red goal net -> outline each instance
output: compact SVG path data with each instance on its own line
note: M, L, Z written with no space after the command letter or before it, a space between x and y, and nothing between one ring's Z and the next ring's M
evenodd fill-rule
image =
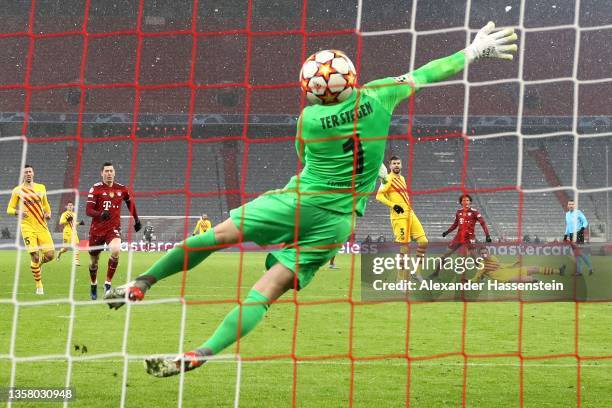
M457 2L292 1L272 3L257 1L108 2L96 0L49 2L34 1L9 4L0 38L6 52L0 60L0 156L9 167L0 191L7 200L25 162L34 164L39 180L46 184L54 211L79 196L81 214L87 189L99 179L99 164L110 158L120 169L119 177L134 191L141 215L155 219L161 241L176 242L190 235L194 219L203 209L219 223L230 210L273 188L279 188L301 167L293 147L298 114L306 103L296 78L305 57L320 49L341 49L354 59L360 85L377 78L399 75L465 47L488 20L517 29L521 43L514 63L479 63L451 80L427 88L395 110L387 150L403 158L408 192L432 242L451 224L459 193L473 194L496 239L519 246L538 235L545 242L562 237L564 202L573 197L590 217L592 237L607 241L610 225L608 149L612 139L612 81L609 76L612 23L608 10L592 1L560 2L559 9L539 2L498 2L491 8L477 1ZM257 395L241 396L240 388L260 374L244 368L250 363L285 361L292 366L290 387L281 392L284 402L298 407L302 398L351 406L381 404L391 395L370 385L379 376L400 376L393 389L401 406L430 405L418 396L430 381L429 397L441 404L464 406L497 401L489 396L498 389L479 376L506 384L501 400L520 406L549 397L565 405L596 405L609 385L594 371L612 358L599 325L607 320L600 313L607 303L521 301L505 304L402 302L393 306L360 299L360 255L353 253L345 257L339 286L321 296L293 293L276 302L284 328L277 333L291 344L282 350L242 355L243 342L239 341L228 358L236 361L235 393L221 403L257 406ZM124 364L120 389L109 389L122 406L129 405L128 362L140 359L147 349L129 349L130 315L128 311L120 350L82 358L71 351L78 310L87 302L75 298L77 271L72 267L69 296L56 302L70 305L66 354L20 356L17 329L20 312L39 303L19 298L19 254L12 294L1 298L0 305L11 305L10 344L0 356L11 368L2 385L15 387L19 363L48 360L67 362L66 385L74 384L72 364L118 356ZM238 260L234 296L209 298L190 293L188 273L173 297L150 301L180 304L180 342L187 340L185 321L189 308L240 304L242 297L250 244L231 245ZM365 217L359 222L350 244L389 235L388 214L372 197ZM538 388L555 367L562 367L564 392ZM333 375L320 384L307 377L325 372L327 363L345 390L334 398ZM552 327L544 315L549 312L562 347L539 347L558 341L537 328ZM364 339L390 331L399 348ZM186 380L180 376L178 406L190 405L182 391ZM444 388L444 401L435 399L436 381ZM21 241L6 239L0 247L14 249ZM139 241L128 222L127 241ZM343 346L325 344L337 333ZM322 353L300 353L306 343ZM138 276L130 256L128 277ZM377 311L399 313L395 318L377 316ZM377 364L378 371L364 374L368 364ZM279 379L270 376L263 394ZM13 233L15 224L0 220ZM315 321L319 319L339 320L332 324ZM452 325L454 335L443 338ZM188 333L199 341L202 334ZM313 335L321 324L321 336Z

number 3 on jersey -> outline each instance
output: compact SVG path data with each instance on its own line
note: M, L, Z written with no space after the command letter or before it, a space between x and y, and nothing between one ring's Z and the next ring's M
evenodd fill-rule
M354 156L355 143L355 139L357 139L357 156L355 174L362 174L364 169L364 153L363 148L361 142L359 138L359 133L355 133L355 137L351 136L349 138L343 145L343 151L346 153L352 151Z

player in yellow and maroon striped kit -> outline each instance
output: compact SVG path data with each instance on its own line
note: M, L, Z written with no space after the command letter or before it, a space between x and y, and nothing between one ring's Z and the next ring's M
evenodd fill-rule
M54 244L47 223L51 216L51 209L47 198L46 189L43 184L34 183L34 169L27 163L23 170L23 182L14 188L7 209L9 215L20 217L21 221L21 233L27 250L30 254L31 260L31 269L36 285L36 294L44 294L41 276L41 265L52 260L54 256Z
M205 232L211 228L212 228L212 224L207 215L208 214L202 214L201 218L199 219L193 232L192 235L193 236L205 233Z
M543 266L523 265L520 260L514 263L500 263L497 257L490 255L487 248L483 246L479 251L480 255L483 259L482 267L477 271L471 281L478 282L486 277L492 280L503 282L538 282L532 275L564 275L566 267L563 263L560 268L555 268L547 266Z
M62 254L68 251L68 250L74 243L74 258L76 266L80 266L78 244L80 243L77 231L77 225L84 225L84 221L77 222L75 219L76 215L74 211L74 205L72 202L68 202L66 206L66 211L61 214L59 223L63 226L63 241L64 245L58 252L57 260L59 261Z
M425 232L420 221L414 212L411 205L407 187L404 177L400 174L402 166L401 160L397 156L392 156L389 161L389 166L390 172L383 181L376 196L377 200L390 207L390 218L395 238L395 242L403 244L408 244L411 239L417 242L418 247L416 256L421 259L420 264L422 268L424 257L428 243Z

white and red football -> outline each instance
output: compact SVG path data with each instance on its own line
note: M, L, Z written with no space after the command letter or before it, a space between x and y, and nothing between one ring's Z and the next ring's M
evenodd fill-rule
M304 91L309 102L315 104L322 104L326 105L338 103L347 100L354 91L356 80L356 71L352 62L343 52L336 50L324 50L311 55L304 63L300 72L300 81L301 87Z

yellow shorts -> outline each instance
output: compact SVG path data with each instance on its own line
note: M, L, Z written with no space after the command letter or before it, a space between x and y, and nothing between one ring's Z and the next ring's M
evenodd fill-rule
M77 234L73 234L75 235L68 233L69 234L64 233L63 236L63 243L68 246L72 244L72 240L74 235L74 243L75 245L79 243L79 238Z
M501 268L491 272L488 274L489 278L495 280L503 282L507 282L514 278L524 277L529 275L527 267L514 267L510 268Z
M391 222L394 235L395 238L395 242L402 243L409 243L411 238L415 240L424 236L425 236L425 232L417 216L412 211L409 218L405 218L393 219Z
M45 252L54 250L54 244L49 230L44 230L22 230L22 235L24 243L28 252L31 253L41 250Z

